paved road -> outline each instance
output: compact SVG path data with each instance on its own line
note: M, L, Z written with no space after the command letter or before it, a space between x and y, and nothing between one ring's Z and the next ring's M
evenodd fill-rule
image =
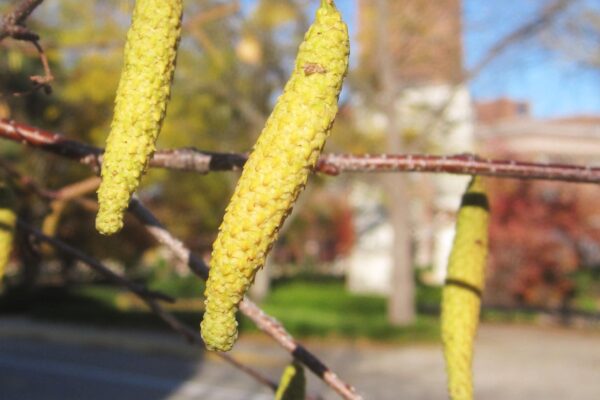
M171 399L176 400L199 399L270 399L272 395L249 378L218 359L189 348L173 336L96 331L84 328L0 319L0 400L135 399ZM584 399L600 399L600 332L545 328L487 325L481 330L477 346L476 367L476 394L478 399L489 400L535 399L553 400ZM341 375L355 384L368 399L445 399L445 380L440 347L433 345L389 346L343 343L315 343L308 345ZM265 340L245 338L236 346L234 356L275 378L289 360L288 355ZM309 380L310 393L320 393L326 399L337 399L336 395L312 376Z
M475 398L483 400L521 400L525 399L564 400L600 400L600 335L580 332L547 328L484 326L480 332L476 348L475 371ZM408 346L400 348L375 349L369 352L365 351L362 357L353 356L337 365L350 365L342 371L345 377L359 386L370 399L402 399L417 400L446 399L444 370L441 349L437 346Z
M177 399L248 399L265 400L273 398L269 393L244 376L232 373L225 365L220 365L216 374L203 370L203 360L186 360L178 356L141 354L131 351L43 342L37 340L12 338L0 340L0 400L17 400L36 399L53 400L84 399L88 400ZM228 378L234 378L238 382L230 383Z

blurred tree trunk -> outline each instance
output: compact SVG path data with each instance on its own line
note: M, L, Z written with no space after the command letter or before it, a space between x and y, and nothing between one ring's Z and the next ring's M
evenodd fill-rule
M389 214L394 233L394 238L392 248L392 290L388 299L388 318L390 323L394 325L405 325L413 323L415 318L414 284L411 245L409 206L408 185L406 177L399 174L390 175L385 178L386 191L389 197Z
M388 208L394 235L392 250L392 259L391 290L388 300L388 318L390 323L394 325L405 325L413 323L415 318L414 285L411 246L408 186L407 176L402 174L391 174L383 179L388 197ZM381 89L378 97L381 109L385 113L387 122L387 151L393 153L399 153L405 150L401 140L396 107L396 98L400 91L400 82L395 78L393 60L390 54L388 18L388 0L377 0L377 12L379 24L377 30L378 73L381 80Z
M260 303L264 300L269 293L271 286L271 279L270 272L271 258L269 257L266 262L262 269L258 271L256 275L253 283L249 290L249 296L254 302Z

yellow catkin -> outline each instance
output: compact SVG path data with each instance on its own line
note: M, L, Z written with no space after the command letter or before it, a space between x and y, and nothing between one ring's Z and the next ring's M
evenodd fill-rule
M131 196L138 186L145 168L155 149L155 145L166 111L175 65L176 53L181 31L182 0L136 0L131 26L128 32L124 53L124 64L116 96L114 114L110 133L107 140L102 169L102 182L98 190L99 210L96 221L96 229L103 234L112 234L122 229L124 212L128 206Z
M306 381L303 367L299 364L295 362L285 368L280 380L275 396L275 400L305 400L306 385Z
M5 269L10 257L13 241L14 231L16 222L15 203L12 193L8 187L0 183L0 280L4 277Z
M307 33L299 49L293 73L266 124L245 166L232 198L228 206L217 238L213 246L210 272L205 292L206 306L201 328L202 335L209 349L223 351L230 350L237 337L237 323L235 316L238 306L259 268L263 266L267 254L276 238L279 228L295 202L318 158L337 112L337 102L348 63L349 43L347 28L333 2L323 0L317 12L315 21Z
M59 225L60 220L66 205L66 201L57 200L50 203L50 211L43 220L41 229L43 234L51 237L55 236L57 230ZM54 248L50 244L43 242L40 247L44 255L50 255L54 253Z
M442 335L448 380L448 389L451 400L468 400L473 398L472 364L475 338L479 320L480 304L484 281L485 267L488 249L488 227L489 207L481 177L473 177L464 195L458 215L454 242L449 260L447 279L443 290L441 319Z

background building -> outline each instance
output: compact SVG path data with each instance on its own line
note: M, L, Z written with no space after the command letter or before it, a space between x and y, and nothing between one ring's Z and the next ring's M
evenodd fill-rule
M393 96L383 96L393 105L386 114L383 110L390 105L379 103L378 109L368 106L376 103L361 91L361 97L355 99L356 105L357 126L366 134L377 132L390 136L389 125L395 123L393 133L399 136L397 147L387 146L385 152L448 154L474 151L473 131L473 112L470 94L463 80L463 64L461 22L461 2L457 0L432 1L424 0L393 1L385 0L358 0L359 25L358 29L360 85L370 85L373 98L391 92ZM446 262L450 249L454 231L454 216L467 181L464 177L442 176L437 177L417 176L411 178L409 190L418 196L411 196L410 204L388 204L388 210L392 207L404 207L410 215L410 226L396 226L388 217L391 213L380 213L378 223L369 222L369 229L357 225L358 238L356 248L350 260L349 287L357 291L392 292L393 236L400 229L410 229L414 252L413 264L433 267L432 282L441 283L445 275ZM375 201L373 193L386 190L371 182L371 190L357 189L355 198L358 215L377 209L376 205L366 203ZM369 194L369 198L360 198L360 192ZM386 81L383 76L387 72L390 78ZM385 193L379 193L379 202ZM378 248L375 258L374 247Z

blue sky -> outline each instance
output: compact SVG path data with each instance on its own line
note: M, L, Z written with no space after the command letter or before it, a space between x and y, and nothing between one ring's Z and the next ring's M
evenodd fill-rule
M548 118L572 115L600 114L600 70L587 69L578 65L564 56L550 52L532 44L526 44L509 50L499 58L470 83L470 88L475 99L487 100L502 97L508 97L530 102L534 116ZM463 38L465 49L464 63L467 68L475 64L492 44L519 25L534 17L539 0L463 0ZM352 37L355 37L357 21L356 0L337 0L336 4L341 10L349 26ZM250 0L245 0L246 5L255 3ZM316 7L318 1L313 1L312 6Z
M600 113L600 71L582 67L565 56L551 52L531 44L509 50L470 84L474 98L489 99L503 96L530 101L534 115L540 117L555 117L569 115L594 114ZM464 28L465 62L467 67L473 65L490 46L507 32L533 17L539 1L529 0L494 0L490 1L472 0L464 0Z

